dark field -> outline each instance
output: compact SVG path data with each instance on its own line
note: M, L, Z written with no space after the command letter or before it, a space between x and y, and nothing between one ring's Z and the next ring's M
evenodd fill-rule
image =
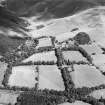
M3 55L6 53L16 49L20 44L24 43L24 40L22 39L17 39L19 38L15 39L14 37L14 39L7 36L1 35L0 33L0 54Z

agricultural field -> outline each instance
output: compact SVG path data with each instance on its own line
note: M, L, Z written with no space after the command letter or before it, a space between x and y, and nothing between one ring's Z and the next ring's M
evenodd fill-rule
M11 87L14 86L23 87L27 87L31 88L35 87L35 85L37 82L38 81L34 79L38 76L38 73L36 72L37 70L36 71L36 66L32 65L34 66L17 66L12 68L12 75L11 73L10 77L8 81L8 85Z
M105 72L105 54L98 54L96 55L92 55L93 60L93 64L95 64L98 68L99 66L99 70L103 72Z
M60 71L57 66L53 65L54 66L48 66L50 65L46 66L45 66L41 65L43 66L39 66L39 89L46 89L44 88L51 89L61 91L63 91L65 89L62 77Z
M56 64L57 60L57 57L56 59L55 52L54 51L51 51L47 52L43 52L34 54L28 58L22 61L23 63L30 62L28 61L36 62L40 61L40 62L44 61L47 62L48 61L49 62L54 61Z
M97 66L105 63L105 54L100 54L96 55L92 55L93 61L94 64L97 65Z
M105 76L101 74L102 73L93 66L85 65L74 65L74 71L70 73L70 74L75 85L75 88L89 87L89 88L97 86L104 84L105 84Z
M58 42L62 42L70 38L72 38L76 35L71 32L65 32L67 33L63 33L56 36L56 40L58 40Z
M92 44L82 45L79 46L82 47L87 53L91 55L94 54L102 54L103 52L103 51L97 44L93 43Z
M96 90L94 91L90 94L88 95L92 96L97 99L101 99L101 98L105 99L105 89L99 89L101 90Z
M4 78L4 74L5 74L7 68L7 64L3 62L0 62L0 86L2 86L2 82Z
M13 105L17 102L17 98L19 95L19 93L5 92L0 91L0 105L2 104L3 105L8 105L6 104L11 103L11 105Z
M80 45L80 47L82 47L92 58L92 62L95 66L99 68L100 71L105 72L105 62L104 58L105 60L105 56L104 52L98 44L94 43L87 45Z
M51 38L46 38L48 37L44 38L41 38L38 40L39 42L36 48L44 47L51 46L52 46L52 43Z
M67 102L68 103L58 104L61 105L90 105L90 104L82 102L83 101L77 101L73 103L69 103Z
M82 61L87 62L87 59L84 57L82 55L79 51L63 51L62 54L63 54L64 60L68 61L69 60L71 62L76 61L77 62Z
M97 28L87 32L90 37L92 42L94 42L98 45L103 46L101 47L105 48L104 44L105 46L105 37L103 29L103 27L101 27L99 28L97 30Z

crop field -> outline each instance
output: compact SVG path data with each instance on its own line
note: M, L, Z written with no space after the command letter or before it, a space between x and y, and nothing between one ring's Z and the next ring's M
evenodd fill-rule
M92 62L95 66L99 68L100 71L105 72L105 54L102 52L104 52L101 48L100 46L97 45L99 44L93 43L89 45L80 45L91 57L92 58Z
M52 46L52 43L51 38L42 38L37 41L39 41L39 45L38 43L37 48L40 47Z
M80 45L80 47L82 47L87 53L91 55L94 54L102 54L104 52L102 50L97 44L93 43L92 44L86 45Z
M7 64L2 62L0 62L0 86L2 86L2 82L4 78L4 74L5 74L7 68Z
M77 101L73 103L64 103L59 105L90 105L90 104L82 102L83 101Z
M68 61L68 60L72 62L75 61L77 62L82 61L87 62L86 58L82 56L82 54L78 51L63 51L62 54L63 52L63 56L66 61Z
M52 65L54 66L39 66L39 89L43 89L48 88L46 89L60 90L58 91L63 90L65 89L62 77L60 71L57 67L58 66Z
M92 55L93 60L93 64L95 64L98 68L99 66L100 71L101 71L105 72L105 67L104 69L105 65L105 54L99 54L95 55Z
M105 46L105 37L104 32L102 26L100 30L100 28L98 29L94 29L86 33L90 34L89 35L92 41L95 41L95 43L103 47L105 47L104 44Z
M34 85L38 82L35 80L35 76L36 78L38 74L37 74L36 70L36 66L15 66L17 67L13 67L12 70L12 74L11 74L9 79L8 84L10 87L14 86L23 87L27 87L32 88L36 86Z
M20 95L18 93L14 94L16 93L3 92L1 90L0 95L0 105L3 104L4 105L8 105L6 104L11 103L13 105L17 102L17 97Z
M66 40L70 38L72 38L76 35L70 32L65 32L67 33L60 34L56 36L56 40L58 40L58 42L64 42L62 41Z
M105 72L105 54L102 53L104 52L97 44L93 43L89 45L80 45L91 57L92 58L92 62L95 66L99 68L100 71Z
M28 58L22 61L25 63L26 62L33 61L31 62L36 62L41 61L39 62L46 61L44 62L50 61L54 61L56 64L57 59L55 55L55 52L53 51L48 51L50 52L46 52L38 53L34 54Z
M93 66L85 65L74 65L74 69L75 71L70 73L71 76L76 88L89 87L93 87L98 86L104 84L105 84L105 76L101 74L101 72L94 67Z
M96 90L91 93L90 96L92 96L97 99L101 99L101 98L105 99L105 89L99 89L101 90Z

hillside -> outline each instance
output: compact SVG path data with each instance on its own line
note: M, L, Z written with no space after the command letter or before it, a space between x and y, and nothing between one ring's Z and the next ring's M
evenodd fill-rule
M17 48L20 44L24 42L24 38L27 37L27 31L26 27L27 25L27 21L26 21L18 16L17 15L6 8L0 5L0 54L3 55L8 52Z
M93 7L99 5L103 5L105 4L104 0L6 0L6 3L4 3L6 7L10 10L15 12L20 16L28 16L28 17L37 15L41 15L41 17L46 19L51 18L55 18L64 17L70 15L71 15L78 12L78 11L85 10L85 9Z
M0 27L0 76L0 104L7 105L62 105L105 105L105 8L103 0L69 0L7 0L1 3L6 6L0 9ZM27 21L28 25L25 23Z

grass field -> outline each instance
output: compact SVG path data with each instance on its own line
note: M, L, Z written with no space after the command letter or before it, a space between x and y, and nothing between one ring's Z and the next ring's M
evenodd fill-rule
M101 74L101 72L94 67L93 66L85 65L74 65L74 69L75 71L70 73L71 76L76 88L89 87L93 87L98 86L104 84L105 84L105 76Z
M16 66L18 67L13 67L12 69L12 73L9 79L8 84L9 85L12 87L13 86L25 87L29 87L30 88L35 87L35 83L37 83L37 80L36 82L35 77L37 77L36 66Z
M62 42L70 38L72 38L76 35L71 32L67 32L65 33L61 33L63 34L56 35L56 40L58 40L58 42Z
M12 104L10 105L14 105L17 101L17 96L18 98L19 94L8 93L4 92L0 92L0 104L1 105L1 104L6 105L10 103Z
M26 41L24 40L20 38L21 39L15 38L15 35L14 38L11 38L9 37L5 34L0 34L0 55L4 55L8 52L12 52L11 51L16 49L19 45L24 43Z
M92 96L97 99L100 99L102 97L104 100L105 98L105 89L99 89L101 90L97 90L91 93L90 96Z
M61 105L90 105L90 104L82 102L83 101L75 101L74 103L70 103L66 102L68 103L58 104Z
M55 66L39 66L39 89L43 89L47 88L48 89L60 90L64 90L65 89L62 77L60 71L57 67L58 66L53 65Z
M40 40L39 38L39 43L37 47L35 48L40 47L52 46L52 43L50 38L41 38Z
M68 61L68 60L72 62L74 61L79 62L79 61L83 61L87 62L86 58L82 56L82 54L78 51L64 51L62 52L63 54L64 59Z
M101 71L105 72L105 54L98 54L96 55L92 55L93 60L93 64L95 64L98 68L99 66L100 71Z
M98 28L100 27L96 28L92 30L87 32L88 33L90 38L91 38L91 40L96 42L96 43L104 48L105 48L104 44L105 46L105 33L103 28L105 27L102 27Z
M66 21L62 19L63 20L55 20L50 23L51 24L42 29L36 32L39 34L41 34L47 36L53 36L60 35L61 34L69 31L69 26L68 28L69 24L67 24L67 21Z
M33 62L42 61L40 62L44 61L47 62L48 61L52 61L56 62L57 60L56 55L55 57L55 52L53 51L49 51L51 52L47 52L37 53L22 61L25 62L23 63L31 61Z

